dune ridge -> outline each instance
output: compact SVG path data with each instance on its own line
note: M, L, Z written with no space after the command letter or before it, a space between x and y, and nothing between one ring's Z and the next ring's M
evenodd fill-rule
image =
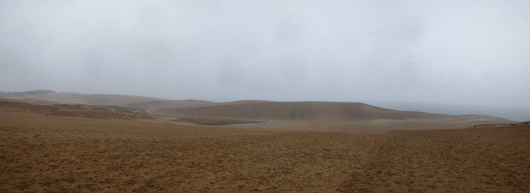
M340 121L358 122L363 121L368 121L380 123L378 120L384 120L389 124L396 121L422 123L430 122L445 123L449 122L454 123L465 123L464 127L471 126L470 121L477 124L500 123L513 123L513 121L496 117L484 115L448 115L409 111L401 111L382 108L361 103L349 102L281 102L254 100L248 100L228 102L216 102L197 100L165 100L146 97L122 95L96 95L61 93L50 93L46 94L42 94L6 97L1 100L15 100L18 102L24 102L42 104L72 104L117 106L127 108L136 109L140 112L144 112L160 116L171 116L167 118L186 117L190 118L223 119L277 120L294 120L298 121L317 120L329 122Z
M254 119L297 120L319 120L342 121L356 121L381 119L388 120L417 121L421 120L436 121L461 121L469 119L477 120L510 122L509 120L485 115L447 115L408 111L401 111L377 107L361 103L331 102L269 102L262 101L258 102L239 102L223 103L211 105L194 107L185 107L163 108L154 112L159 114L194 117L216 118Z

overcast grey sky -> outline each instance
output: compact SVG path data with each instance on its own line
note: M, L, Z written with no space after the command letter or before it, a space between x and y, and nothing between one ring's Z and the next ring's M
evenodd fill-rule
M40 1L2 0L0 4L0 91L17 91L48 89L63 92L71 91L92 94L120 94L149 96L170 99L184 99L233 100L252 99L286 101L392 101L517 106L530 106L530 0L491 1L484 0L468 1L309 1L211 1L207 0L171 1L136 1L132 0L94 1L44 0Z

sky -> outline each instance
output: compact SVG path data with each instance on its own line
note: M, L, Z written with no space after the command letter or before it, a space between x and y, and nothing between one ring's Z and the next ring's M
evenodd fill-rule
M0 0L0 90L9 92L46 89L61 92L78 92L88 94L120 94L155 97L166 99L198 99L216 101L251 100L296 101L336 101L353 102L386 101L530 107L530 0L494 1L483 0L431 1L404 1L382 0L358 1L318 1L314 0L286 1L231 1L219 0L157 1L123 0L106 1L102 0L79 1L61 0Z

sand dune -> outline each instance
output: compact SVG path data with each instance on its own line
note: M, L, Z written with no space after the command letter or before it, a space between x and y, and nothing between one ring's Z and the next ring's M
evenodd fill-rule
M372 133L366 129L375 125L377 128L398 129L436 129L459 128L482 124L515 123L509 120L485 115L448 115L394 110L381 108L361 103L315 102L288 102L254 101L250 100L219 103L199 100L163 100L154 98L120 95L92 95L56 93L21 96L3 97L2 100L12 100L40 104L80 104L118 109L123 108L136 110L135 112L155 114L168 120L187 120L181 124L196 123L241 123L248 122L276 120L281 121L297 121L297 125L301 121L313 121L307 124L316 124L325 129L344 132L351 132L360 131ZM199 117L201 121L188 121ZM227 119L226 122L219 119ZM380 129L375 129L378 133Z
M162 119L98 119L112 114L127 117L130 113L89 109L90 105L57 106L53 105L12 104L0 106L0 192L262 192L530 192L530 124L526 123L505 126L469 129L413 131L395 131L385 134L344 133L341 129L350 130L352 125L340 122L327 123L302 120L287 125L268 127L218 126L194 126L178 125ZM373 131L379 127L366 121L366 125L355 125L356 129ZM45 112L50 112L54 110L68 112L45 116ZM333 127L337 129L324 132L319 127L325 128Z
M222 103L196 107L185 107L163 108L154 112L162 114L193 117L216 118L255 119L263 119L267 120L271 119L282 120L317 120L340 121L388 120L411 121L432 121L445 122L468 121L497 121L510 122L509 120L485 115L461 115L457 116L453 115L433 114L420 112L402 111L381 108L361 103L318 102L273 102L262 101L258 102Z

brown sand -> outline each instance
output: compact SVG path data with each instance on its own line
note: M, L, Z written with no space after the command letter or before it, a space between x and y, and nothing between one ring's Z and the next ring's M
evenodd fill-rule
M330 102L276 102L258 101L256 102L245 102L221 103L199 106L191 106L167 108L160 109L154 112L159 114L170 115L209 118L253 119L282 120L307 120L342 121L360 121L382 119L388 120L411 121L426 121L430 122L434 121L447 122L463 122L471 120L495 122L494 121L510 122L509 120L485 115L448 115L419 112L405 111L400 111L382 108L360 103Z
M255 127L236 127L184 126L160 119L96 119L79 114L72 116L65 114L46 115L41 111L22 106L18 107L0 107L0 182L0 192L487 192L530 192L530 126L526 124L504 127L443 130L405 131L387 132L386 126L371 125L372 129L379 128L389 134L374 134L331 132L321 132L328 127L350 131L348 123L331 125L294 122L290 125ZM105 111L90 110L96 113L109 113Z
M348 192L494 192L530 192L530 128L528 124L505 128L446 130L414 131L405 131L393 132L389 135L382 136L382 140L376 140L375 148L370 161L364 165L362 170L353 171L349 179L344 181L339 191Z

